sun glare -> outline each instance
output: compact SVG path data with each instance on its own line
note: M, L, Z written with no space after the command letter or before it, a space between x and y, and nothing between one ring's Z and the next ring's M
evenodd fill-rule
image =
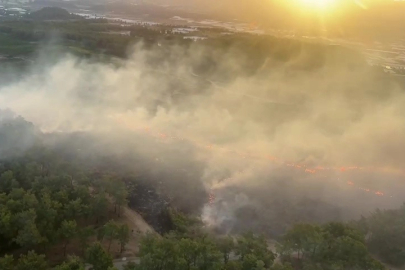
M337 0L297 0L298 4L303 8L312 10L325 11L330 11L333 7L336 1Z

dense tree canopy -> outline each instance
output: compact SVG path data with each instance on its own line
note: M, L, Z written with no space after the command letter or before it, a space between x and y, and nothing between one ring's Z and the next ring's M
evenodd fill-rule
M109 172L94 172L91 168L78 165L75 161L42 144L38 138L38 133L30 124L19 118L16 125L12 120L9 125L0 125L0 132L7 140L15 133L26 132L28 137L18 138L4 149L6 158L0 160L0 269L11 270L51 269L49 258L42 254L57 246L62 246L64 261L55 268L59 270L83 270L85 262L95 270L111 270L113 266L111 251L113 243L119 245L121 254L131 238L130 227L108 218L108 208L113 209L113 216L118 218L122 213L121 208L126 205L128 193L126 182L117 174ZM213 270L217 269L238 270L263 269L280 270L302 269L307 270L379 270L385 268L370 255L370 251L382 260L395 265L404 265L405 206L397 210L375 211L370 217L348 224L335 222L321 225L307 224L297 224L286 232L279 242L277 252L270 249L266 237L250 233L224 237L210 234L204 227L200 219L186 215L174 209L167 209L173 231L164 235L148 234L140 243L139 260L126 266L127 270L137 269L148 270ZM12 143L20 145L19 140L30 141L24 151L18 151L11 155ZM69 256L69 246L80 245L78 254L83 258ZM94 242L96 234L100 242Z
M88 259L87 263L93 263L102 265L107 263L102 261L98 263L96 253L105 254L105 258L110 258L108 251L97 245L88 246L97 229L103 230L109 246L114 242L119 243L122 252L129 240L129 229L127 225L111 221L104 225L111 204L115 204L120 208L126 205L126 185L119 179L110 177L105 182L106 177L95 177L73 162L69 162L62 156L41 144L37 131L33 129L31 124L20 118L13 120L7 120L7 124L0 125L0 134L4 134L3 138L7 140L11 133L26 132L26 137L18 137L7 145L11 150L14 144L21 146L20 140L33 142L25 146L25 153L18 151L10 155L2 155L0 162L0 254L5 256L0 259L0 268L21 270L32 269L44 270L49 269L47 258L43 255L38 255L39 252L44 253L57 246L61 246L64 257L68 254L68 249L72 242L80 243L81 255ZM58 269L66 269L79 270L84 267L82 262L76 257L68 257L67 261L60 265ZM6 254L16 252L22 256L16 258ZM12 153L7 149L3 148L6 153Z
M358 221L354 222L354 226L367 235L367 244L371 252L377 255L383 261L396 266L403 266L405 263L405 204L401 208L393 210L376 210L367 218L363 217Z
M321 226L306 224L297 224L283 236L282 240L278 248L280 254L284 260L292 262L297 262L301 265L307 267L316 267L320 269L328 269L332 266L336 269L384 269L384 267L369 254L365 241L365 237L360 232L347 225L340 223L329 223Z
M263 236L259 236L249 233L234 238L228 237L220 238L202 234L198 236L174 232L163 237L151 235L145 237L141 245L139 264L129 263L126 270L145 269L177 269L181 270L198 269L232 269L245 270L258 269L285 270L294 269L315 270L344 270L349 269L362 270L381 270L385 268L370 255L366 247L364 235L350 226L339 223L329 223L321 226L306 224L298 224L286 232L278 246L278 254L272 252ZM273 263L278 255L279 263Z

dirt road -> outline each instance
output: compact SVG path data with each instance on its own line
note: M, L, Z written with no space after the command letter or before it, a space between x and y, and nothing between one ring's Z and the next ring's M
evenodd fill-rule
M135 227L139 232L143 234L150 233L155 233L154 229L142 218L142 216L135 211L129 208L130 207L127 207L123 208L123 213L127 221L131 222L133 226L130 227Z

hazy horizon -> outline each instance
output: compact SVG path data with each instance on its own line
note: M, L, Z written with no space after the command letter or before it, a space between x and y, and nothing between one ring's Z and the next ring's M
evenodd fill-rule
M402 30L405 26L405 1L387 0L289 0L285 1L277 0L250 0L234 1L226 0L216 1L210 0L206 1L198 0L189 1L181 0L146 0L142 3L152 3L174 7L186 7L188 12L202 13L213 18L231 21L235 19L249 23L254 27L259 27L263 29L282 29L310 35L349 38L356 38L373 41L373 40L396 39L405 37ZM92 3L109 4L109 5L127 3L140 2L129 0L127 1L92 1ZM326 3L324 8L319 3Z

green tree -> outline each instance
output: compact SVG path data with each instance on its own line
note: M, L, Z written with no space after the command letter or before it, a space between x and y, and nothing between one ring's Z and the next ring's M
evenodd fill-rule
M188 216L174 209L168 209L168 214L173 225L175 231L179 234L190 235L190 233L195 227L199 227L197 228L200 229L201 221L193 217Z
M95 243L89 247L86 252L86 262L93 266L90 268L93 270L108 270L108 268L113 266L113 261L111 256L105 251L100 243Z
M102 219L106 217L107 210L108 206L108 201L106 196L104 192L101 192L95 196L92 201L91 206L91 210L92 214L96 219L96 225Z
M378 209L371 214L366 220L362 219L358 222L358 226L361 226L367 229L368 237L367 244L371 252L375 254L384 261L395 266L401 266L405 265L405 203L401 208L393 210L380 210Z
M257 269L255 268L259 265L261 265L260 262L264 263L258 259L255 255L251 254L246 254L243 259L242 262L242 270L250 270Z
M180 263L178 249L176 245L177 241L176 239L166 238L160 238L153 235L148 235L142 239L141 243L139 257L140 255L140 269L156 270L167 269L176 269Z
M344 268L349 266L354 267L360 267L362 270L367 265L371 259L365 244L364 236L358 231L342 223L332 222L322 226L323 236L324 242L320 251L320 262L324 264L334 264L340 265Z
M113 200L114 200L115 211L119 217L121 214L121 207L126 206L128 202L128 200L127 202L128 192L124 183L119 181L114 183L112 191ZM118 210L117 208L118 205Z
M43 242L43 238L40 234L35 222L36 220L36 213L34 209L30 209L30 210L18 213L15 217L16 223L18 230L17 234L13 241L22 247L30 248Z
M94 229L91 227L86 227L82 228L79 228L77 233L79 241L80 247L82 250L83 255L88 247L88 245L90 237L92 237L95 233Z
M121 224L123 225L118 226L117 234L117 238L120 244L120 253L121 253L125 250L125 246L128 244L130 237L130 231L129 227L125 224Z
M201 237L203 238L198 239L199 249L200 254L199 263L197 266L198 268L203 270L206 269L210 269L214 270L216 269L220 269L222 264L221 259L221 253L218 248L215 244L215 242L210 239L206 237Z
M319 226L308 224L296 224L292 229L288 230L286 234L282 237L282 249L279 249L280 254L285 255L289 255L296 252L298 259L302 259L304 256L313 259L319 251L319 248L323 241L321 229Z
M323 270L323 268L320 263L318 263L311 261L307 261L303 263L303 265L302 269L305 270ZM285 265L280 265L280 268L284 266Z
M7 239L11 239L12 238L14 234L13 219L13 214L5 207L1 207L0 205L0 235ZM0 247L1 247L3 243L0 243Z
M378 270L383 269L382 265L371 257L365 244L364 237L360 232L347 225L342 223L333 222L320 226L322 227L306 224L298 224L285 233L282 239L281 244L278 248L281 255L296 253L298 258L301 260L305 270L319 270L323 269L340 270L350 269L359 270Z
M184 260L185 265L186 269L190 269L192 267L196 267L200 253L200 247L196 240L190 239L186 239L184 238L178 241L178 250Z
M75 237L77 232L77 224L75 220L69 220L71 221L65 220L64 220L61 225L60 229L59 230L59 235L61 239L62 239L64 243L63 248L64 256L66 256L66 250L69 243L71 239Z
M14 257L11 255L5 255L5 256L0 258L0 269L3 270L14 270Z
M241 259L242 263L247 255L254 255L258 261L263 261L266 268L267 268L273 264L275 258L275 254L269 250L265 237L261 236L256 236L252 233L245 233L238 239L236 249L236 254L240 256L240 261Z
M48 265L45 259L45 255L39 255L34 252L35 251L30 251L25 255L21 255L15 268L15 270L34 270L32 269L39 270L46 270L48 269Z
M7 198L6 206L11 212L16 213L23 211L27 211L31 209L35 209L38 204L38 201L34 194L25 190L21 188L17 188L19 189L12 189L10 193L8 195L8 200Z
M216 246L214 241L206 237L177 239L171 235L163 237L163 238L151 235L149 235L142 239L140 250L140 269L148 269L152 270L169 269L189 270L198 269L204 270L207 269L212 270L221 269L222 264L221 253Z
M218 247L221 252L222 252L223 256L224 263L226 264L228 263L231 252L234 250L235 246L234 240L232 237L226 236L228 237L219 238L217 242Z
M84 264L83 263L80 258L75 256L70 256L72 257L68 257L68 260L64 262L60 265L55 268L55 270L85 270Z
M66 188L62 188L57 191L53 193L54 199L63 205L65 205L69 204L70 201L69 196L69 189L65 187Z
M81 199L79 198L77 198L77 199L69 201L69 203L65 205L64 214L66 219L77 219L83 215L85 211L85 207L83 204Z
M4 172L0 175L0 193L8 193L13 189L19 188L19 184L17 180L14 177L14 175L12 171L9 170Z
M123 269L126 270L135 270L139 269L138 264L137 264L134 262L127 262L129 263L125 264Z
M59 221L62 205L58 202L52 199L50 192L47 188L44 188L39 191L39 204L36 210L36 214L37 216L36 221L37 227L41 235L43 235L48 244L51 243L55 243L58 238L57 233L56 225Z
M118 234L118 230L119 226L118 225L115 221L111 220L110 221L106 223L103 227L102 231L104 238L106 238L108 241L108 252L110 251L111 245L113 241L113 240L117 239Z
M224 265L223 268L225 270L240 270L242 269L242 265L240 261L230 261Z
M292 270L294 269L290 263L287 263L281 264L278 263L273 265L268 269L273 270ZM308 270L320 270L322 269L313 268L311 269L305 269Z
M77 186L76 186L74 191L75 193L76 198L81 200L82 206L83 208L87 207L86 208L91 205L92 197L89 190L89 187L85 185L79 185ZM86 209L81 209L84 210Z

